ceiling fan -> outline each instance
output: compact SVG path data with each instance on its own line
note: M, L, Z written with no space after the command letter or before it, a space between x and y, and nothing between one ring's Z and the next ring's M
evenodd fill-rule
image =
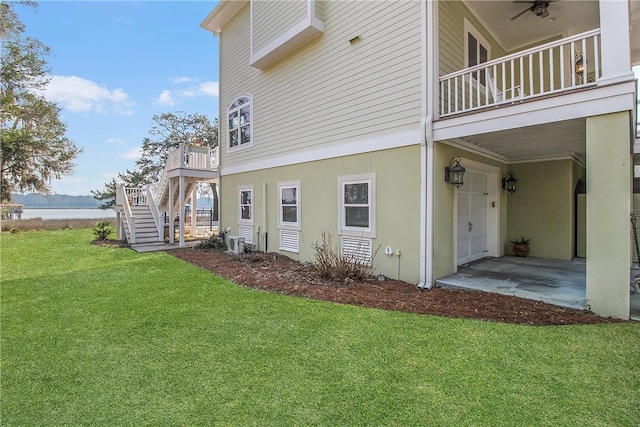
M531 4L531 6L527 8L518 14L511 18L511 20L515 20L524 14L528 11L530 11L535 15L541 18L545 18L549 16L548 8L551 2L553 2L556 0L533 0L531 1L517 0L512 3L520 3Z

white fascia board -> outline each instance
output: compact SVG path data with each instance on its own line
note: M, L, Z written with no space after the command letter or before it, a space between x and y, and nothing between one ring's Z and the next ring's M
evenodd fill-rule
M223 28L248 2L248 0L222 0L202 22L199 26L202 28L212 32L216 35L221 34Z
M322 21L312 16L307 16L300 21L291 28L271 42L266 46L250 56L250 65L256 68L263 70L275 62L287 55L314 38L323 33L324 29L324 25Z
M352 142L346 142L329 147L325 147L276 157L263 159L238 165L228 166L222 166L220 172L221 176L285 166L340 157L401 147L419 144L421 130L417 128L410 130L363 139L356 140Z
M518 104L448 119L444 119L434 122L434 139L438 141L498 131L599 115L622 111L632 110L635 102L634 82L627 81L626 83L593 88L589 90L579 91L543 99L530 101Z

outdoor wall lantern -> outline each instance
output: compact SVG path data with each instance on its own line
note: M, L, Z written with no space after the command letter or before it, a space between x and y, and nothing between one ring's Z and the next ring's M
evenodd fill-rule
M463 180L464 174L466 169L460 165L461 158L458 156L454 156L451 160L448 167L445 167L445 181L449 183L457 188L463 185Z
M512 171L507 171L504 175L502 179L502 188L509 192L510 193L512 193L516 191L516 186L517 180L514 176L514 172Z

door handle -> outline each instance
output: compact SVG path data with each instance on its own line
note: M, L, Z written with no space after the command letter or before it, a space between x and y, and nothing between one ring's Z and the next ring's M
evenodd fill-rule
M473 228L473 224L470 222L468 222L468 231L471 232Z

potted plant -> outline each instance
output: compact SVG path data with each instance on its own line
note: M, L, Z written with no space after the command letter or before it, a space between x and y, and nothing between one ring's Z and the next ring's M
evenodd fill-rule
M522 238L510 241L513 245L513 251L516 256L522 257L526 257L529 252L529 243L531 239L525 239L523 236Z

